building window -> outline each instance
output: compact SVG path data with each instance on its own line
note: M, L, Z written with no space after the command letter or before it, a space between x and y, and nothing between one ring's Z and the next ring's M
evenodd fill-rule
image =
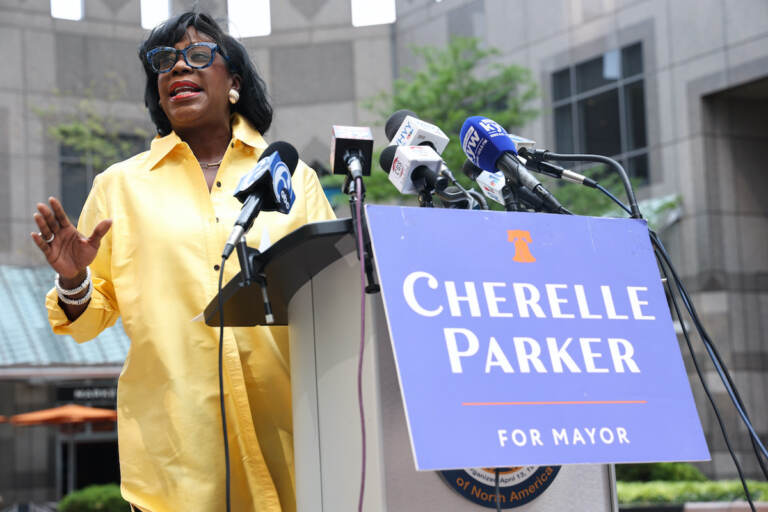
M352 22L353 26L358 27L394 23L396 19L396 9L395 0L381 0L373 2L369 0L351 0L351 6Z
M228 0L227 5L229 24L229 33L234 36L240 38L263 36L271 34L270 0Z
M170 0L141 0L140 6L141 16L141 26L145 29L152 29L169 18L170 16Z
M81 20L83 17L83 0L51 0L50 4L51 16L55 18L71 20Z
M62 143L60 147L59 155L61 175L61 200L65 211L72 222L76 224L83 206L97 174L104 170L105 166L99 163L95 165L99 160L92 155L90 151L81 149ZM144 138L140 136L122 134L117 136L116 149L116 157L109 159L115 162L123 160L144 150L146 146Z
M645 119L644 82L641 42L611 51L590 60L559 70L552 75L552 92L556 150L562 153L589 153L609 156L619 161L625 168L631 177L646 185L649 180L648 152Z

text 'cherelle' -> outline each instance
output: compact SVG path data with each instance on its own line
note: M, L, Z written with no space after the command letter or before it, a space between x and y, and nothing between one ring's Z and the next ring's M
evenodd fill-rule
M548 283L541 286L523 282L458 282L446 280L442 282L426 271L413 271L404 278L402 290L405 300L411 310L422 317L547 319L551 320L574 319L624 322L656 320L647 311L648 301L644 298L649 289L644 286L628 286L616 289L606 285L588 291L584 285ZM539 339L530 336L514 335L507 338L491 336L484 345L471 329L464 327L443 327L443 336L452 373L465 373L465 363L473 362L473 368L478 368L477 360L481 362L484 373L500 372L507 373L640 373L632 342L622 337L543 337Z

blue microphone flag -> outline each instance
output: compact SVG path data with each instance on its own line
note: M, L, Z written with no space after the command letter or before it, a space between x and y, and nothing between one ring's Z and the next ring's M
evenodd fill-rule
M463 150L467 157L477 166L484 170L491 172L496 172L496 163L505 152L517 153L515 145L504 128L494 121L482 116L471 116L465 121L460 132L460 138Z
M276 211L285 214L289 213L295 200L295 194L292 188L291 171L286 164L282 161L277 151L268 157L273 191L276 205Z

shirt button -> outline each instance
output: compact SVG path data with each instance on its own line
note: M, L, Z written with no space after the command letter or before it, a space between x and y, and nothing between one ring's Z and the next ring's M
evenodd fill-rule
M216 183L217 187L221 188L220 187L222 186L220 181L217 181Z
M216 271L219 271L220 270L220 266L217 264L212 268Z
M235 141L231 142L231 147L234 148L235 146L235 142L233 142Z
M218 217L217 218L216 216L215 220L218 224L220 220Z

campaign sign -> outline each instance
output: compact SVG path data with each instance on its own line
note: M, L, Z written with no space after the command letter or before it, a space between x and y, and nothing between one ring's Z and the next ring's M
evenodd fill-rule
M367 205L366 211L417 469L421 470L538 465L709 460L709 456L644 221L559 215L380 206Z

